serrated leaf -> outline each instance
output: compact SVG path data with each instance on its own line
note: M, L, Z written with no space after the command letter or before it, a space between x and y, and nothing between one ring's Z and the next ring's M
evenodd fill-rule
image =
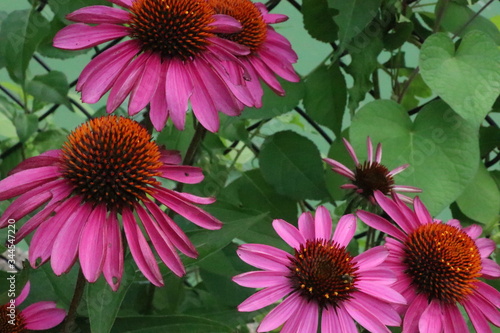
M324 199L328 194L324 182L324 177L321 157L317 147L308 139L292 131L283 131L275 134L267 138L262 146L259 157L261 170L262 174L268 183L272 185L278 193L292 198L297 200L308 199Z
M478 222L485 224L489 224L498 220L500 209L500 192L493 178L483 164L480 164L475 177L465 189L460 197L456 201L458 206L463 213L470 218Z
M29 81L26 87L26 92L34 97L38 100L50 103L63 104L70 108L72 107L67 96L69 89L69 85L65 74L58 71L50 71L49 73L35 76L31 81Z
M277 78L285 91L286 95L284 96L277 96L267 85L263 85L264 95L262 99L262 108L246 108L239 117L245 119L269 119L287 112L291 111L294 107L298 105L304 94L305 87L302 81L296 82L290 82L280 78Z
M409 162L410 167L395 177L396 184L416 186L424 190L419 195L432 214L436 215L458 198L476 174L479 160L478 139L477 129L457 115L446 104L441 101L430 103L421 110L413 123L403 107L395 102L386 100L379 100L367 104L358 111L353 119L350 131L350 140L361 161L366 154L366 139L369 135L374 143L381 142L383 147L383 157L382 162L389 170Z
M23 84L26 78L26 70L31 59L38 45L48 31L49 25L48 21L38 12L34 10L21 10L12 12L3 20L0 34L0 48L5 56L5 64L10 76L15 82Z
M304 27L312 37L323 42L332 43L337 40L338 31L338 27L332 18L339 13L328 5L329 0L304 0L301 9L303 15Z
M489 111L500 93L500 51L494 41L487 35L478 31L473 31L464 36L457 50L451 39L444 33L434 34L425 41L422 47L420 57L420 65L422 77L429 87L454 109L458 114L478 128Z
M311 117L314 120L320 124L326 126L331 129L338 138L342 128L342 121L346 104L347 94L347 90L344 77L339 68L338 63L328 65L321 65L305 78L306 93L304 99L304 104L306 111Z

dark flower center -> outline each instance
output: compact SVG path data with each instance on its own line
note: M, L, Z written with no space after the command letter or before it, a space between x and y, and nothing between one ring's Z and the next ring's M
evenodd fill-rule
M463 231L453 226L439 223L430 223L421 226L410 235L405 243L406 256L403 261L408 267L405 271L412 279L418 293L427 295L429 300L435 299L453 304L459 302L472 293L475 288L475 282L482 268L480 253L473 239Z
M151 139L151 135L138 123L130 119L116 116L107 116L90 120L80 126L71 133L62 149L63 153L62 166L64 176L74 188L74 193L83 196L86 201L96 204L105 203L109 209L115 209L119 211L124 205L133 205L135 201L145 199L147 194L153 192L153 187L160 184L154 177L159 175L158 169L161 165L159 148Z
M336 242L320 239L313 241L308 241L305 245L301 245L300 250L296 251L290 267L291 272L289 276L292 282L293 287L304 297L309 300L317 302L322 308L329 304L335 306L344 301L352 297L350 294L357 289L355 285L357 277L357 267L353 265L351 256L345 247L339 247Z
M164 58L171 58L176 57L185 60L196 55L200 52L206 49L206 46L211 43L206 39L214 35L210 32L214 29L208 25L214 21L213 15L216 14L206 1L202 0L135 0L131 6L132 18L130 22L131 36L141 41L145 51L152 51L160 54Z
M0 333L25 333L29 331L25 327L25 320L21 312L15 308L9 309L10 303L0 307Z
M394 184L394 180L389 174L390 171L383 165L376 162L372 162L366 161L363 165L357 166L355 170L355 179L352 184L356 185L362 191L360 194L367 198L372 197L375 191L378 190L385 194L390 194L392 188Z
M263 19L262 15L258 8L249 0L208 0L217 13L231 16L240 22L243 28L240 32L232 34L222 34L220 37L231 40L239 44L249 47L252 52L257 51L258 49L266 39L267 30L267 26Z

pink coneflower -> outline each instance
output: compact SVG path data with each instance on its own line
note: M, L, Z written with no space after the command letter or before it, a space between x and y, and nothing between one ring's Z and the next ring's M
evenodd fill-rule
M395 192L412 192L414 193L421 192L421 189L411 186L395 185L393 177L410 166L406 164L389 171L387 167L381 164L382 154L382 147L380 143L376 146L375 159L373 153L373 145L369 136L367 140L368 159L362 165L359 161L353 148L347 140L343 139L344 144L351 157L355 164L355 171L351 170L341 163L333 159L325 158L324 161L332 166L332 170L337 173L350 179L351 183L343 185L340 188L352 190L374 205L375 203L374 192L378 190L387 195L395 194L402 200L408 203L412 202L411 198Z
M242 31L231 34L219 34L220 37L233 41L250 49L250 54L239 57L250 73L250 77L257 77L264 81L276 93L283 96L285 93L277 78L276 80L275 74L289 81L298 82L300 79L291 65L297 61L297 55L292 49L288 40L276 31L269 25L286 21L289 17L279 14L273 14L269 13L265 5L261 3L254 3L249 0L209 0L209 2L215 9L217 13L224 14L234 17L242 26ZM256 106L260 108L263 91L258 80L252 80L247 82L251 92L258 103Z
M388 234L385 245L390 253L384 267L396 273L399 281L393 287L407 298L408 305L398 307L399 312L404 316L403 325L403 332L433 332L460 333L469 331L458 304L464 308L477 332L491 332L488 322L500 327L500 314L497 309L500 305L500 292L478 278L500 278L500 266L487 257L495 250L496 246L493 240L485 238L478 238L482 231L481 227L473 225L462 229L459 221L453 219L445 224L433 219L418 197L414 201L414 212L396 197L393 201L376 191L375 196L377 202L399 227L376 215L368 212L358 211L357 216L370 226Z
M356 218L352 215L346 215L341 218L332 237L332 222L329 212L323 207L318 207L314 220L310 213L301 214L298 229L283 220L274 220L273 227L283 240L294 249L294 255L268 245L256 244L243 244L238 250L238 254L243 261L262 270L240 274L232 279L239 285L252 288L264 288L239 305L239 311L254 311L265 307L285 297L287 298L272 310L263 320L258 328L257 332L265 332L273 330L283 324L282 332L317 333L318 317L321 316L321 333L344 332L357 332L355 321L371 332L390 332L385 325L394 326L400 325L400 319L392 304L405 304L405 299L391 287L396 280L392 272L382 265L388 255L388 251L382 247L376 247L354 257L345 249L353 237L356 227Z
M28 306L22 310L18 308L24 301L28 295L30 290L30 281L24 287L18 297L6 304L0 306L0 332L10 333L26 333L32 330L48 330L60 324L64 319L66 315L65 310L56 308L56 303L52 301L44 301L35 303Z
M177 0L107 0L126 9L103 6L91 6L82 8L68 15L67 19L77 22L62 29L54 38L54 46L63 49L80 50L125 37L131 38L106 50L91 61L80 75L76 89L82 93L82 102L95 103L108 91L107 111L112 112L129 96L128 112L132 116L150 104L150 117L155 129L161 130L170 116L176 128L183 129L189 101L196 117L204 127L211 131L217 131L219 127L218 110L231 116L238 115L245 106L254 106L255 102L245 82L251 79L236 56L246 55L250 52L248 48L217 36L217 34L230 34L241 30L241 24L227 15L217 14L207 1Z
M102 272L113 290L118 289L123 270L123 244L119 219L121 214L123 228L132 256L145 277L158 287L164 284L154 255L141 229L141 224L160 258L176 275L181 276L185 271L176 249L190 257L197 257L197 251L180 228L174 222L155 202L155 199L183 217L204 228L219 229L222 223L194 204L211 204L215 199L198 197L187 193L181 193L162 187L159 177L190 184L202 181L203 175L200 168L180 165L181 159L177 152L163 150L151 139L151 135L139 123L123 117L109 116L93 119L83 124L71 133L62 149L50 151L24 161L12 171L10 175L0 182L0 201L19 196L4 213L0 220L0 228L6 227L8 219L18 220L45 204L44 208L37 213L20 228L16 236L17 243L33 230L37 229L30 244L29 259L32 266L37 267L51 258L51 265L55 274L59 275L68 271L78 257L85 278L90 282L95 282Z

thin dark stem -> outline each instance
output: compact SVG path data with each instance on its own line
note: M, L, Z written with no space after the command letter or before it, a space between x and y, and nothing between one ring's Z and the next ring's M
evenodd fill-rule
M270 11L274 9L281 1L282 0L271 0L267 1L265 5L268 11Z
M207 132L207 131L203 126L201 123L198 123L196 127L195 133L190 144L188 148L185 156L183 160L183 165L192 165L197 152L199 147L205 136Z
M415 108L408 111L408 114L411 115L418 113L419 111L432 102L439 100L439 97L435 97L427 102Z
M498 128L500 126L490 117L492 116L487 115L485 118L486 121L490 126Z
M397 102L400 103L401 103L403 98L407 91L409 87L412 82L417 76L419 72L419 67L416 67L410 75L407 80L404 84L398 96Z
M40 121L44 119L50 115L51 114L55 112L60 106L60 104L56 104L54 105L42 115L40 116L38 120Z
M39 1L40 3L37 9L36 10L36 11L41 12L45 7L48 3L48 0L41 0Z
M92 119L94 117L78 103L74 100L75 99L70 98L70 103L78 108L88 119Z
M489 0L484 6L471 16L467 22L465 22L463 26L455 33L454 34L454 38L460 35L471 22L477 17L481 14L481 12L485 10L488 6L492 4L495 0Z
M487 168L492 166L499 162L500 160L500 154L499 152L496 156L496 157L489 161L485 162L485 165Z
M332 144L333 141L328 135L312 118L303 110L299 107L295 107L294 110L298 113L312 126L317 130L320 135L324 138L327 143Z
M46 71L50 72L51 70L49 66L38 56L35 54L34 53L33 57Z
M301 11L301 6L297 1L293 0L288 0L289 3L295 8L299 11Z
M71 328L74 324L77 314L77 309L79 305L82 298L86 283L86 280L84 276L82 270L80 267L74 293L66 319L63 325L62 332L65 333L69 333Z
M2 91L17 104L24 110L26 110L26 106L15 96L8 90L0 84L0 90Z

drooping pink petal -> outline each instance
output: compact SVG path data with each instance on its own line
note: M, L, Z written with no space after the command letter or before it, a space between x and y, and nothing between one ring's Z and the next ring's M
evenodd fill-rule
M217 200L213 197L202 197L194 195L189 193L183 192L176 192L176 194L187 201L191 203L197 204L201 204L205 205L214 203Z
M135 208L139 217L143 224L147 232L156 251L162 260L172 272L178 276L182 276L185 274L185 270L180 258L172 244L161 229L157 224L155 220L154 222L142 206L138 204Z
M241 23L232 17L227 15L221 14L216 14L211 17L215 20L211 23L207 25L213 27L214 27L213 32L216 33L236 33L241 31L242 27Z
M473 239L475 239L479 237L481 235L482 231L482 227L476 224L473 224L463 229L463 231Z
M24 302L28 295L29 294L31 285L30 286L30 281L27 281L23 288L16 298L15 299L16 306L18 306Z
M124 209L122 212L124 230L132 255L139 268L144 275L150 282L159 287L163 286L163 280L158 265L152 252L139 227L136 222L132 212L128 209Z
M414 215L414 213L408 214L403 214L402 209L400 209L396 203L390 199L386 197L379 191L375 191L374 196L377 202L381 207L403 230L407 234L411 233L414 229L414 225L413 220L411 215Z
M305 212L300 215L298 222L299 230L302 234L305 240L315 240L314 221L312 214L309 212Z
M152 196L161 202L168 207L187 219L203 228L207 229L212 230L220 229L222 226L222 222L203 210L189 203L184 200L178 195L173 191L166 189L158 188L156 193Z
M105 244L106 249L105 254L106 256L103 265L103 274L106 280L111 287L113 291L117 291L119 287L123 273L123 247L120 226L115 212L111 211L105 222L106 233Z
M277 219L272 222L273 227L278 235L291 247L296 250L300 249L300 245L306 243L304 238L297 228L296 228L284 220Z
M299 333L298 329L303 317L305 308L306 308L307 302L304 298L300 297L297 300L298 304L299 302L298 308L296 311L295 315L292 316L286 321L281 330L280 333Z
M344 307L351 317L356 320L359 324L365 328L370 332L377 333L381 332L385 333L389 333L390 331L380 320L367 310L364 307L356 306L357 304L353 302L343 302Z
M26 329L31 330L47 330L56 326L60 324L64 319L67 313L62 309L58 309L55 302L47 301L43 301L45 302L40 302L29 305L29 306L21 311L24 318L26 318Z
M282 325L286 321L292 316L297 314L297 310L300 304L299 299L300 295L296 293L293 293L288 297L281 303L268 313L261 322L258 328L257 332L267 332L275 329Z
M134 115L147 106L156 90L160 87L163 89L163 85L158 84L161 77L160 73L161 71L161 59L157 54L152 53L144 65L144 69L139 76L136 83L133 88L129 98L128 111L129 115Z
M330 240L331 236L332 228L332 223L331 216L328 210L324 206L319 206L316 211L315 220L315 237L318 239Z
M126 8L130 8L132 6L133 0L106 0L110 2Z
M354 295L350 302L354 307L358 308L362 308L373 315L385 325L392 326L399 326L401 323L401 319L400 317L392 305L364 293L359 292Z
M185 124L185 117L188 107L188 101L193 92L193 83L189 75L184 68L184 63L180 60L174 58L169 60L166 70L165 90L168 106L171 112L171 117L174 124L178 129L183 129ZM165 62L163 66L166 66Z
M156 220L162 229L165 234L167 235L174 245L177 248L183 253L188 256L193 258L197 257L198 254L196 249L192 243L185 234L183 230L166 214L154 203L148 200L149 201L143 201L146 207Z
M274 54L271 49L270 51L264 48L260 50L259 55L263 62L275 73L279 76L288 81L293 82L299 82L300 78L294 70L292 65L287 62L283 62L280 58L278 54Z
M359 289L361 291L367 294L390 303L406 304L406 301L402 295L397 292L391 287L385 285L372 283L372 282L361 279L357 281L356 285Z
M103 264L106 257L106 244L105 239L107 239L106 228L106 217L107 211L105 205L97 205L89 216L82 232L78 251L80 264L81 268L86 279L92 283L96 281L101 273Z
M274 92L280 96L284 96L285 92L281 85L274 75L274 73L259 57L255 56L248 56L248 59L259 76Z
M418 294L414 299L412 303L410 303L408 308L406 312L403 317L403 323L402 327L405 332L418 332L418 325L420 318L428 303L426 296L422 294Z
M66 19L76 22L81 22L89 24L98 24L102 23L119 24L127 23L131 18L130 13L121 9L112 7L99 5L95 5L81 8L67 15Z
M160 152L161 156L160 157L160 161L165 164L169 164L176 165L182 163L182 158L179 151L173 150L167 150L160 147Z
M476 285L477 289L477 290L481 295L495 306L498 308L500 307L500 292L495 288L490 285L485 283L481 281L477 281Z
M304 305L302 309L301 320L297 329L298 332L311 333L316 333L318 325L318 305L313 302L309 302Z
M422 202L418 196L414 200L414 210L418 218L418 219L422 225L425 224L430 223L432 222L432 218L430 214L427 209Z
M242 260L248 264L260 269L283 272L287 272L289 271L288 267L290 255L286 252L268 245L256 244L243 244L238 248L237 253L241 260Z
M354 321L345 308L343 304L340 304L340 305L336 310L342 332L349 333L353 333L358 332L358 330Z
M500 267L495 261L488 259L483 259L482 262L482 268L480 272L484 278L495 279L500 277Z
M418 325L420 331L423 332L436 333L440 333L442 329L442 322L443 318L442 316L440 302L433 299L421 315Z
M443 315L443 327L444 333L467 332L468 328L463 316L458 308L455 304L450 304L445 303L441 304Z
M60 275L67 272L71 267L75 261L77 256L80 239L85 224L88 223L88 218L92 211L91 204L86 203L78 207L58 231L57 237L55 238L51 255L51 267L56 275ZM92 255L96 255L93 252Z
M108 41L129 35L129 30L124 26L106 23L100 24L96 26L91 26L81 23L76 23L67 26L59 31L54 37L53 42L54 47L69 50L80 50L95 46Z
M470 307L475 307L481 311L487 320L491 322L494 326L500 327L500 314L497 308L480 294L471 294L465 302L470 303Z
M9 176L24 170L43 167L46 166L53 166L60 162L60 150L52 150L44 153L38 156L31 157L24 160L20 163L13 169L9 172Z
M162 177L176 181L189 184L195 184L201 182L204 178L204 176L201 168L198 167L181 165L180 166L174 165L164 165L157 169L161 174Z
M468 301L463 301L461 304L463 305L468 315L473 326L478 333L488 333L492 332L487 320L482 310L478 308L475 304ZM498 311L497 314L498 317Z
M252 272L243 273L233 277L233 281L241 286L251 288L263 288L287 284L289 280L285 273L281 272L271 271L250 271Z
M381 246L377 246L366 251L360 254L353 259L353 262L357 263L358 268L359 266L359 272L364 270L369 269L376 267L382 263L388 258L389 252L385 248Z
M347 247L349 243L352 239L356 230L356 217L352 214L348 214L341 217L338 223L336 228L332 239L336 242L342 247Z
M12 198L31 190L45 183L60 177L61 174L58 166L45 166L39 168L23 170L5 178L0 181L0 201Z
M266 288L257 292L248 298L237 307L240 312L249 312L257 310L263 308L276 302L287 295L292 291L292 287L285 285L280 285L278 286Z
M52 195L49 189L60 180L57 180L44 184L41 186L23 194L16 199L4 212L0 218L0 227L6 227L8 219L12 219L16 220L16 221L30 213L51 199Z
M166 94L165 87L165 80L166 70L161 70L160 76L157 87L151 98L150 105L150 119L154 127L157 131L161 131L164 127L169 116L169 107ZM168 66L168 62L163 62L162 67ZM174 120L174 126L179 126L178 125ZM178 129L182 130L183 128L178 127ZM184 126L183 122L181 126Z
M357 217L368 225L373 228L381 231L387 234L400 240L404 241L407 237L405 233L398 229L385 219L375 214L361 210L356 212Z
M397 280L396 275L390 270L385 267L382 267L367 269L364 266L361 271L362 273L362 279L365 280L371 281L372 283L376 283L390 285L394 284Z

